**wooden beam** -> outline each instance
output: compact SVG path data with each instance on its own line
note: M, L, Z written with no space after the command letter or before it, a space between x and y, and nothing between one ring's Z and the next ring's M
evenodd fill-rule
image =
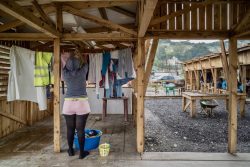
M61 32L62 34L63 30L63 17L62 8L61 4L56 4L56 20L57 22L56 27L57 31Z
M27 123L27 122L23 120L16 116L9 113L7 113L0 111L0 115L4 116L5 117L15 121L22 124L26 125Z
M224 75L225 78L228 84L229 81L229 70L227 58L226 53L224 42L223 40L220 40L221 50L221 59L223 67Z
M54 38L56 38L60 36L59 32L57 31L52 27L43 21L36 17L30 12L24 9L14 1L12 0L1 0L0 3L0 10L1 10L9 14L27 24L40 31L45 33L50 36Z
M250 21L249 22L250 18L250 10L249 8L247 12L244 16L244 18L242 18L238 24L233 28L232 32L232 36L235 37L239 38L240 37L245 36L250 34L250 25L249 27Z
M228 131L228 152L231 153L236 153L237 149L237 67L238 63L237 52L237 40L234 38L229 38L229 69L230 81L228 82L229 90L229 106Z
M48 42L41 44L36 45L31 47L30 49L32 50L43 51L44 49L52 47L53 43L53 41L48 41Z
M108 20L109 20L107 15L106 10L105 8L98 8L100 14L103 19Z
M110 28L105 27L101 26L103 27L88 28L83 29L88 33L94 33L105 32L109 32L110 30ZM129 29L133 29L135 32L136 28L134 24L121 24L119 25Z
M54 115L53 113L54 121L54 152L60 152L61 143L60 134L61 136L60 129L60 74L60 40L61 39L58 38L54 39L54 63L53 67L54 73L54 89L53 93L54 93L53 99L54 105Z
M136 2L134 1L108 1L110 2L106 1L89 1L85 2L62 2L63 5L69 5L77 9L95 8L99 8L103 7L105 8L115 6L121 6L125 5L136 4Z
M24 24L24 23L19 20L15 20L7 23L2 24L4 25L0 25L0 32L2 32L10 29Z
M239 21L237 25L234 26L236 27L231 28L233 32L237 33L237 32L241 31L239 30L241 29L249 22L250 16L250 9L247 9L249 10L245 13L243 18Z
M138 65L137 70L137 150L140 154L141 153L144 151L144 112L144 80L143 82L144 76L144 71L145 67L144 66L143 58L145 50L144 45L144 39L140 38L138 38L138 50L137 61Z
M112 2L123 1L121 0L92 0L90 1L99 2ZM51 1L58 2L67 2L71 0L53 0ZM90 0L88 0L73 0L76 2L86 2ZM140 0L138 0L125 0L128 2L136 2Z
M48 16L41 7L38 3L37 0L33 0L32 3L34 7L44 21L52 27L54 27L54 24Z
M158 1L159 0L146 0L145 2L143 1L140 2L143 3L143 2L146 3L141 5L143 5L143 11L140 12L143 12L139 20L138 36L140 37L144 37L147 30L152 17L153 17L153 14Z
M23 25L24 23L17 19L17 20L12 21L8 23L6 23L2 25L0 25L0 32L2 32L10 29L16 27ZM44 11L48 14L52 13L53 11L54 13L54 7L47 7L42 10ZM39 16L39 14L35 11L32 13L36 16ZM0 15L2 15L1 13ZM3 17L5 17L4 15Z
M234 37L235 37L239 39L243 39L244 38L248 40L249 38L250 40L249 36L250 32L250 27L248 24L245 28L244 26L244 29L240 30L241 31L236 32L231 36ZM249 37L244 37L247 36Z
M149 30L150 35L146 35L145 38L151 38L156 37L160 39L227 39L229 36L229 31L158 31L160 32L153 30L155 31L151 31Z
M153 39L152 45L150 51L148 60L146 66L146 70L144 76L144 80L145 84L144 89L144 97L146 93L149 80L153 65L154 61L154 60L156 53L158 45L158 43L159 39Z
M116 24L110 21L103 19L100 18L81 11L77 9L73 8L70 6L63 6L63 11L67 12L80 17L94 22L101 25L116 31L119 31L136 36L137 36L137 33L134 31L121 26L118 24Z
M0 33L0 39L2 40L6 40L23 41L46 41L53 40L52 38L45 34L41 33Z
M135 19L136 18L136 14L132 12L122 8L123 7L115 6L113 7L108 7L108 9L112 10L119 13L124 15L128 17L134 18Z
M65 33L62 35L62 39L66 41L89 41L93 40L98 41L136 41L137 38L132 37L121 33L79 33ZM54 39L50 37L45 34L41 33L0 33L0 39L2 40L6 40L25 41L50 41Z
M70 33L68 34L63 34L63 35L62 39L68 41L78 40L82 41L83 40L88 41L92 40L97 41L134 41L137 39L134 37L132 37L125 34L117 33L74 33L70 34Z
M60 3L71 4L75 6L79 5L79 8L96 8L101 7L118 6L130 4L134 4L140 0L137 0L102 0L66 0L62 1L56 0L51 0L55 3ZM32 5L32 0L15 0L18 4L22 6L29 7ZM48 0L38 0L38 3L42 5L43 6L47 6L52 4L47 4Z

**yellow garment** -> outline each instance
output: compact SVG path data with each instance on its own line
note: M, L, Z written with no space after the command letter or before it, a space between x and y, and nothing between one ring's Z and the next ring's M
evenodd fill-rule
M52 53L48 52L36 52L35 64L34 77L34 86L44 86L49 85L52 79L50 79L51 75L50 77L49 69L49 65L51 61L52 55Z

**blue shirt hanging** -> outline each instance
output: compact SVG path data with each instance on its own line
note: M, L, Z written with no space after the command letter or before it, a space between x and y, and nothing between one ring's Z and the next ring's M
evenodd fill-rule
M102 67L102 71L101 72L102 76L105 76L107 70L109 66L111 60L111 56L110 52L104 52L103 55Z

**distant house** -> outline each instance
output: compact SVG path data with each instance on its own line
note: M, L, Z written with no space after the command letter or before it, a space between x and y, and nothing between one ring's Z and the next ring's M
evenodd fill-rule
M177 65L181 63L182 63L179 59L174 56L175 57L171 57L173 58L167 60L167 64L172 66Z

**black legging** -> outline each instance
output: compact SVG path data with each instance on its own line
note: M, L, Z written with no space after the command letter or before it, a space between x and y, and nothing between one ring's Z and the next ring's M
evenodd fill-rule
M77 130L78 139L80 151L80 154L83 154L84 150L85 137L85 133L84 132L87 119L89 114L81 115L77 115L73 114L75 115L64 115L66 121L67 129L67 138L69 149L73 150L73 143L74 139L75 129Z

